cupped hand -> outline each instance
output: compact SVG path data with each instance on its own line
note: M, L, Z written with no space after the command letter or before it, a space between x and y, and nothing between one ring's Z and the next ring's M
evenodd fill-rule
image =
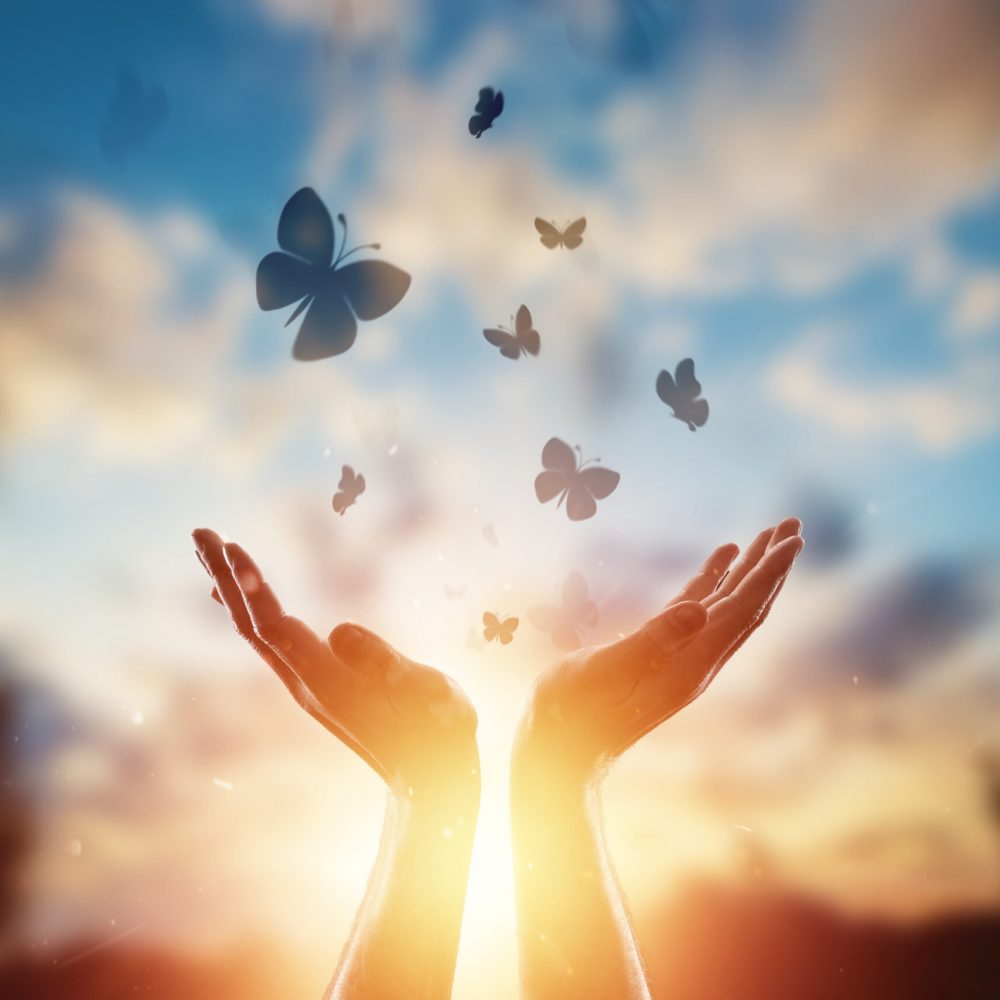
M715 550L699 571L660 613L623 640L609 645L580 650L548 669L537 681L518 733L515 755L524 750L535 760L539 751L549 760L584 774L598 773L633 743L700 695L729 659L766 618L803 544L799 519L791 518L761 532L734 566L739 547L730 543Z
M382 775L393 791L409 796L450 786L454 781L477 777L476 712L459 686L444 673L406 658L374 633L353 623L338 624L324 640L300 620L285 613L264 576L246 551L208 529L198 529L192 533L199 559L214 583L212 597L225 607L237 631L275 672L299 704Z

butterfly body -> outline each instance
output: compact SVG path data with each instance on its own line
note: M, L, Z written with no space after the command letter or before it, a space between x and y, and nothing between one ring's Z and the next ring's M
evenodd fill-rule
M534 225L539 234L541 243L549 249L553 249L560 246L570 249L574 249L580 246L583 240L583 233L586 227L586 218L582 217L573 222L568 224L561 230L552 222L536 217Z
M483 334L486 340L491 344L498 347L501 355L514 361L525 354L538 355L540 350L540 336L534 328L530 311L523 303L519 308L513 322L513 332L503 327L484 329Z
M596 513L596 501L607 497L615 490L620 480L620 474L600 466L587 466L579 457L579 448L575 452L567 443L557 438L551 438L544 447L542 453L543 471L535 478L535 491L539 502L546 503L558 496L558 507L565 501L569 519L575 521L588 519Z
M351 347L357 335L357 320L369 321L383 315L396 306L408 290L411 278L407 273L383 261L362 260L343 265L342 261L362 247L345 252L347 223L342 213L337 218L345 232L338 252L334 224L324 204L314 190L307 187L299 190L285 205L278 224L278 242L283 250L270 253L261 260L255 277L259 308L267 311L298 303L285 326L306 312L293 347L293 357L302 361L317 360L342 353ZM369 244L370 249L379 249L378 244Z
M502 617L490 612L485 612L482 617L484 628L483 632L484 638L488 641L498 640L503 645L508 645L513 639L513 635L519 624L519 619L515 617Z
M560 648L571 651L582 646L580 628L596 626L598 621L598 607L589 597L586 581L580 573L573 571L566 577L561 590L561 602L559 606L545 605L529 609L528 616L533 625L548 633L553 643Z
M480 88L478 99L473 116L469 120L468 127L470 134L478 139L484 131L490 128L502 112L504 107L504 99L502 91L496 91L491 87Z
M338 492L333 496L332 504L334 511L342 516L347 508L355 504L359 496L365 491L366 483L363 475L356 474L350 466L344 465L342 469L342 474L338 486Z
M659 398L673 410L673 416L686 424L692 432L706 423L709 415L709 405L706 400L698 398L701 393L701 386L694 376L694 361L688 358L681 361L677 366L673 378L667 370L661 371L656 381L656 391Z

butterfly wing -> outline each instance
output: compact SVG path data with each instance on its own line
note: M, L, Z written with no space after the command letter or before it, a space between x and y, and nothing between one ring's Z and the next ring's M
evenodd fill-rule
M502 645L509 644L513 639L513 635L519 624L519 619L515 617L508 617L500 624L499 633L499 639Z
M709 405L707 401L703 399L697 399L691 401L684 406L679 416L688 423L689 429L693 431L698 427L704 426L707 421L709 413Z
M410 286L411 278L408 273L384 261L366 260L352 263L332 272L331 282L340 292L359 319L366 321L380 317L395 307L401 300Z
M550 223L538 217L534 221L534 225L539 234L542 244L548 248L552 249L560 245L562 237L558 229Z
M334 232L332 220L326 207L315 191L309 187L304 187L295 193L284 206L279 220L278 231L278 243L282 249L319 267L329 267L333 258L334 242Z
M577 477L577 481L590 494L596 499L603 499L610 495L617 487L620 481L620 474L600 466L593 466L580 471Z
M302 299L315 292L317 285L322 282L322 273L313 265L283 252L273 252L266 255L259 263L256 274L256 291L258 304L261 309L266 311L284 307Z
M504 96L502 91L497 91L495 97L491 104L490 112L491 120L494 120L501 115L504 108Z
M520 347L517 339L512 335L506 331L500 329L492 328L483 330L484 336L489 343L500 348L500 353L505 357L512 359L517 359L520 354Z
M535 356L539 355L540 347L540 337L538 333L533 327L533 321L529 310L523 303L519 308L515 317L515 334L517 342L521 350Z
M577 521L589 519L596 514L597 507L595 498L577 481L569 488L567 496L566 507L570 520Z
M479 113L485 116L492 114L495 100L495 90L491 87L485 87L480 89L478 99L474 110Z
M596 514L596 500L605 498L617 487L620 477L619 473L600 467L590 467L577 473L567 495L567 513L570 519L575 521L588 519Z
M482 530L483 537L491 546L496 547L498 546L498 539L494 525L488 522L483 525Z
M701 394L702 388L700 384L696 379L694 373L694 363L692 358L685 358L678 364L675 373L675 379L678 392L689 399L693 400Z
M342 468L342 474L338 486L338 490L346 492L350 491L353 485L355 475L353 469L345 464Z
M353 495L355 499L365 492L366 486L366 481L364 475L357 475L354 482Z
M679 404L679 395L677 387L671 374L666 370L662 370L657 377L656 386L656 391L659 398L667 405L674 409L675 413Z
M357 332L357 323L343 295L335 287L327 287L315 297L307 311L293 346L293 358L303 361L313 361L341 354L353 345Z
M485 612L482 617L484 628L483 632L484 636L487 641L493 641L499 635L500 629L500 622L498 618L495 614L489 612Z
M562 234L562 242L567 249L574 249L581 245L582 241L582 235L586 227L586 219L582 217L570 224Z
M545 469L566 473L575 473L577 466L576 455L572 448L565 442L558 438L554 437L549 439L543 448L542 455L542 464Z
M563 584L561 597L564 611L569 621L592 627L597 624L597 607L589 597L588 587L585 578L578 571L573 571L567 575Z

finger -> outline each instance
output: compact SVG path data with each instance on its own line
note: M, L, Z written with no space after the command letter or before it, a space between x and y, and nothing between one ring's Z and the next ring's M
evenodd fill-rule
M789 517L780 522L775 529L769 542L767 548L772 549L788 538L801 534L802 523L797 517Z
M274 652L285 664L306 681L314 674L327 654L320 639L304 622L285 613L277 597L248 553L235 543L224 544L223 553L241 593L256 636Z
M393 647L375 633L359 625L349 622L338 625L330 632L327 642L334 654L350 668L365 673L394 674L401 664L400 655Z
M213 587L210 596L215 601L222 606L222 600L217 587Z
M743 579L752 571L764 554L775 529L773 526L762 530L747 548L738 562L733 566L715 591L706 598L705 605L708 608L733 592Z
M692 577L684 587L665 607L669 607L685 601L702 601L715 591L726 571L739 553L738 545L731 543L719 547L710 555L696 575Z
M256 632L242 593L224 554L224 543L220 536L209 529L197 529L192 535L200 559L215 582L221 603L226 609L237 631L255 650L276 673L298 702L302 704L301 683L290 666L266 643L259 638Z
M801 537L796 535L784 540L768 552L730 595L712 606L708 623L702 635L706 655L720 657L742 640L745 634L757 626L765 609L772 603L777 590L804 544Z
M707 613L701 604L693 601L671 605L636 631L614 646L615 660L626 665L630 672L637 674L659 665L668 657L688 642L705 627L708 619Z
M227 611L238 633L247 641L253 643L255 639L254 630L241 593L223 553L223 542L220 536L209 529L197 529L192 535L198 556L212 579L220 596L221 602Z

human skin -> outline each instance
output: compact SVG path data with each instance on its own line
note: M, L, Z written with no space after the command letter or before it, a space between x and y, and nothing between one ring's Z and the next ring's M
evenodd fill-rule
M350 935L325 996L326 1000L445 1000L451 992L480 794L480 779L475 710L457 684L440 671L407 659L371 631L350 623L338 624L324 640L300 620L286 614L256 564L242 548L206 528L192 532L199 559L213 581L212 597L226 609L237 631L273 670L299 705L374 769L388 789L386 814L377 859Z
M511 810L522 990L526 1000L646 1000L650 995L636 940L608 852L601 821L600 788L604 776L621 753L701 694L727 661L766 618L802 546L800 521L792 517L760 533L737 563L738 546L721 545L665 609L625 639L610 645L581 650L548 668L535 683L515 738L511 770Z

